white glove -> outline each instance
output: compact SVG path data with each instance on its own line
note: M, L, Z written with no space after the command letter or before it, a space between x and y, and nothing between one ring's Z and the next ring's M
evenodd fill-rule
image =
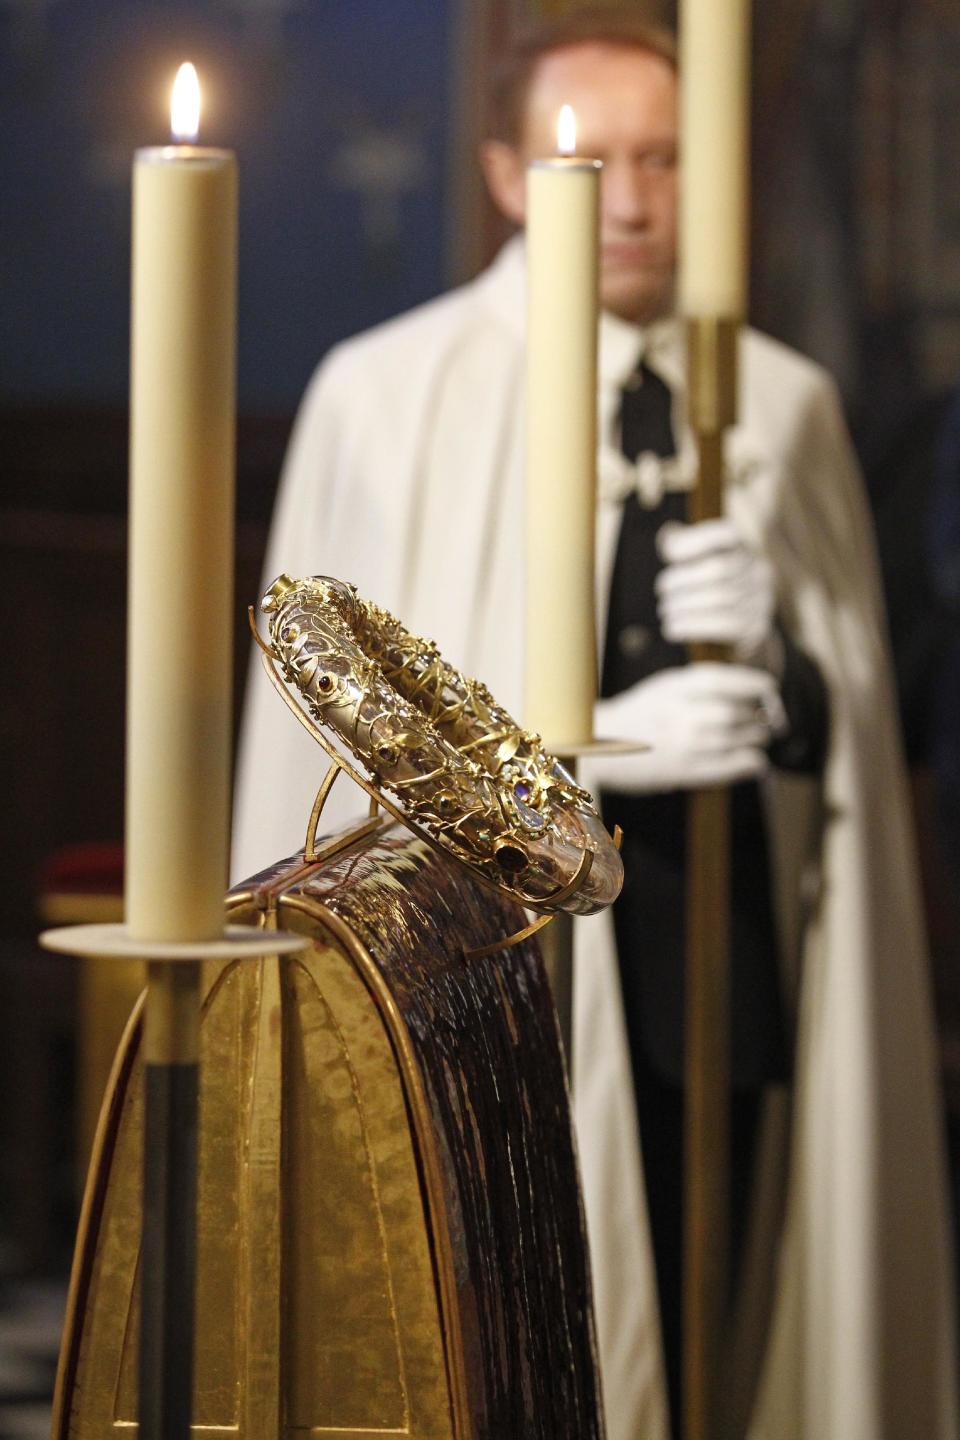
M760 775L769 767L765 746L787 723L775 681L764 670L732 664L698 663L661 671L616 696L596 702L595 733L602 738L637 740L652 747L642 753L596 757L590 761L589 786L638 793L723 785Z
M665 639L677 643L708 641L731 645L738 660L766 662L769 669L777 648L771 646L776 598L773 567L766 558L747 549L730 520L717 519L689 525L666 524L658 534L658 548L666 564L655 583L661 627Z

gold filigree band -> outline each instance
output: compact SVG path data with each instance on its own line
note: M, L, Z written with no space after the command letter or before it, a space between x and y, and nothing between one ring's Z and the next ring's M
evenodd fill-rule
M590 914L614 901L622 883L622 864L591 797L543 747L539 737L520 728L484 686L443 661L434 643L411 635L390 613L360 599L352 586L326 576L295 581L282 574L261 602L270 624L270 653L315 720L337 737L366 772L384 806L502 892L535 909Z

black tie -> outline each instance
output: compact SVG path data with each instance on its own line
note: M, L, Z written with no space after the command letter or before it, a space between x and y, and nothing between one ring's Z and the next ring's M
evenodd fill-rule
M661 565L656 550L656 532L667 520L683 519L684 505L682 493L668 493L653 510L642 507L634 491L625 500L610 589L601 694L605 696L615 695L655 671L684 662L683 648L666 642L661 637L657 621L654 582ZM668 458L676 453L671 417L671 394L668 385L642 361L623 389L620 410L621 450L631 463L644 451Z

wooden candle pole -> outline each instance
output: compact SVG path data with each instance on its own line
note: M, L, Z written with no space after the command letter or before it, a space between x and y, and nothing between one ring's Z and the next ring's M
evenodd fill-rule
M730 929L729 882L729 795L724 787L692 791L688 804L687 933L685 1027L684 1261L683 1328L684 1434L687 1440L708 1440L717 1434L721 1399L720 1357L728 1295L729 1175L729 960ZM693 523L723 514L723 434L734 412L736 324L726 321L691 321L688 326L690 419L698 443L699 483L691 496L689 518ZM727 659L724 647L706 643L690 646L693 661Z
M681 111L680 304L687 318L689 420L697 443L700 474L688 508L691 523L723 515L723 438L736 416L738 326L746 305L749 0L684 0L681 9ZM688 816L684 1192L683 1359L683 1433L686 1440L712 1440L723 1433L722 1343L729 1301L729 1160L730 816L727 790L719 787L691 793ZM693 661L727 659L723 647L701 643L690 648Z
M200 963L191 961L153 961L149 963L144 1030L144 1127L143 1222L141 1257L141 1314L138 1375L138 1433L146 1440L189 1440L191 1428L194 1341L200 989Z

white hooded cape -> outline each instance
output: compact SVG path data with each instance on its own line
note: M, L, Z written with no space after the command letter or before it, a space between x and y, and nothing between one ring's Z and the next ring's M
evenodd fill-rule
M749 331L741 341L741 421L728 439L728 510L747 538L770 554L779 575L781 614L826 677L831 701L831 750L822 783L775 773L767 785L775 886L799 1029L785 1224L774 1267L772 1314L749 1432L751 1440L948 1440L957 1436L951 1263L936 1065L916 878L869 520L833 386L816 365ZM285 467L266 563L266 582L278 575L335 574L438 643L446 659L486 681L502 704L520 713L522 664L523 247L517 239L477 281L335 349L319 368L302 403ZM577 922L574 1063L575 1113L589 1232L608 1428L611 1440L661 1440L666 1432L660 1343L631 1078L609 914ZM241 742L233 870L238 880L299 847L326 759L293 721L254 663ZM679 328L669 321L644 332L605 316L601 327L600 458L597 569L598 614L603 625L625 476L613 433L619 388L643 353L673 388L682 457L691 447L683 413L684 362ZM342 779L333 795L340 814L360 812L362 798Z

